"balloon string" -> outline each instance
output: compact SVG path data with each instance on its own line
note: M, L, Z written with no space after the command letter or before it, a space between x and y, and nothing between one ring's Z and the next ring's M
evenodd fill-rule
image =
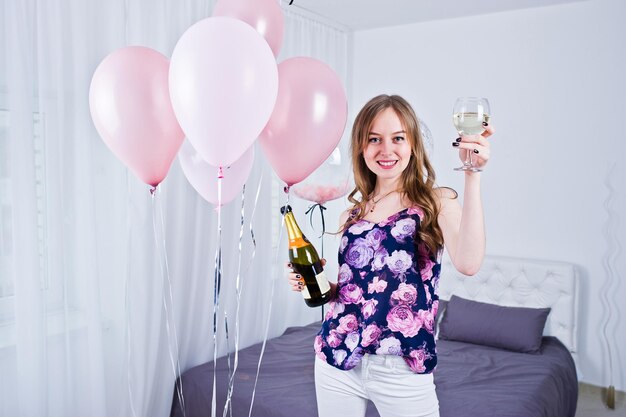
M228 379L229 381L229 394L230 392L230 382L232 378L233 372L232 374L231 362L230 345L228 325L228 316L226 310L224 313L224 326L226 342L227 356ZM227 410L230 408L231 414L232 416L232 407L227 407L229 406L228 401L225 404L223 413L223 417L224 417L228 414Z
M173 316L173 310L171 280L169 274L169 269L167 261L167 254L164 225L162 210L161 199L156 200L160 190L155 187L151 190L152 199L153 219L153 231L155 242L155 247L161 254L161 258L159 261L162 279L162 304L165 314L165 320L166 332L168 340L168 350L170 362L174 376L175 381L180 380L179 384L175 383L176 392L180 404L181 404L184 416L186 415L183 392L182 394L182 381L180 378L180 364L178 358L178 341L174 325L174 334L177 357L175 361L171 346L172 333L170 329L170 308L169 310L165 289L165 283L167 282L169 286L170 304L172 311L171 315ZM158 235L157 219L159 212L161 216L161 240Z
M258 204L259 199L263 181L265 175L265 171L262 171L257 190L250 219L249 228L253 249L250 261L248 263L243 275L246 276L249 269L252 267L256 252L256 241L253 226L253 222Z
M287 195L287 200L285 204L285 205L289 204L290 196L290 186L288 185L286 185L283 190Z
M219 307L220 292L222 271L222 243L221 238L222 226L221 222L222 190L223 170L220 165L217 184L218 194L218 201L217 212L218 216L217 227L217 245L215 257L214 271L213 324L213 342L214 346L213 361L213 386L212 395L211 416L216 417L216 390L217 346L218 311Z
M253 223L258 205L260 195L262 188L263 181L265 176L265 171L262 171L257 190L250 218L249 229L253 248L251 258L248 263L244 271L243 276L247 276L248 271L253 265L255 259L257 246L254 231ZM237 368L238 358L238 346L239 342L237 335L235 345L236 343L235 352L235 373ZM229 393L227 401L231 401L232 395L232 389ZM239 314L237 314L236 319L236 327L238 330ZM239 309L239 301L237 307ZM239 292L238 297L241 296ZM232 377L234 378L234 372ZM253 396L254 398L254 391ZM234 384L233 387L234 390Z
M271 320L271 316L273 304L275 285L276 278L272 277L272 281L270 295L270 300L268 308L268 317L263 341L258 363L256 375L254 384L249 412L249 417L251 417L258 380L262 359L265 351ZM278 261L278 255L284 227L284 216L282 216L278 242L279 242L276 248L273 265L276 265ZM286 190L287 194L287 204L289 200L288 186Z
M242 275L246 276L248 272L253 265L253 262L255 258L256 252L256 241L253 226L253 219L254 219L260 195L260 192L262 188L262 183L264 176L264 172L262 172L254 202L252 211L250 217L249 230L253 247L253 252L252 250L251 258L248 263Z
M250 260L245 270L243 275L246 276L249 270L252 266L256 255L256 251L257 247L256 242L253 225L257 207L260 195L262 189L263 181L265 177L265 172L263 169L259 182L250 218L249 229L251 237L253 248ZM253 405L256 387L256 383L258 379L258 368L254 386L250 408L250 414ZM271 305L273 296L270 300L269 309L271 313L272 306ZM261 353L258 366L259 368L261 362L263 353ZM267 330L266 332L264 342L267 338ZM273 285L272 287L272 295L273 293ZM268 318L268 326L269 324L269 316Z
M305 213L305 215L310 213L310 224L312 229L314 229L313 224L313 216L315 208L319 207L321 219L322 227L322 232L319 237L321 242L321 257L324 258L324 246L325 226L325 222L324 211L328 209L319 203L311 205ZM324 309L324 305L321 306L322 322L324 319L325 314Z
M172 286L167 253L167 249L165 237L165 230L162 199L158 200L159 207L161 230L163 253L163 257L167 280L168 288L169 305L171 309L171 319L175 345L176 353L176 372L175 377L179 384L176 386L177 394L181 403L183 413L183 417L186 417L186 411L183 384L181 376L182 374L180 364L180 348L175 317L174 316L174 306ZM165 298L163 298L163 303L166 313L166 326L168 338L168 345L171 338L169 325L170 315L167 315L167 306ZM172 357L171 346L170 348L170 358ZM157 191L161 194L161 188Z
M241 294L241 274L242 252L242 244L245 225L245 183L242 188L241 215L240 230L238 248L238 267L236 279L236 302L235 325L235 344L233 370L230 374L230 356L229 359L229 381L227 398L223 413L223 417L226 417L228 411L232 417L232 403L231 405L232 394L234 390L234 379L238 364L239 338L239 318ZM226 328L227 342L228 340L228 329L226 324Z
M132 334L130 324L131 320L130 301L129 293L131 272L131 268L132 234L132 230L131 211L132 207L130 177L127 169L126 173L127 179L127 194L128 198L127 221L127 228L128 232L127 239L127 249L126 253L128 254L127 260L125 286L125 307L126 319L125 328L126 332L127 376L127 387L129 398L131 413L133 417L137 416L134 406L134 397L132 389L132 369L131 365L132 353L132 342L131 338Z

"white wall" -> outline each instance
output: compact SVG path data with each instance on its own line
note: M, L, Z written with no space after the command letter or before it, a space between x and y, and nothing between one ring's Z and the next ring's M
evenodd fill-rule
M618 245L626 247L626 215L625 188L619 178L625 178L623 127L626 86L626 30L622 22L626 14L626 3L621 0L592 0L571 4L356 32L353 45L352 116L365 101L380 93L397 93L406 97L432 130L435 141L434 161L439 184L452 186L462 192L462 174L452 171L459 162L451 143L456 136L451 119L452 104L457 96L480 95L490 98L497 133L492 140L493 158L482 178L488 236L488 253L572 262L581 268L579 363L582 381L599 385L609 384L608 350L600 334L609 317L602 301L605 292L611 293L613 315L607 327L613 355L614 386L624 391L626 385L626 287L617 280L626 277L625 258ZM608 261L615 271L613 280L609 281L602 262ZM605 205L614 212L610 225ZM607 180L614 191L610 201Z

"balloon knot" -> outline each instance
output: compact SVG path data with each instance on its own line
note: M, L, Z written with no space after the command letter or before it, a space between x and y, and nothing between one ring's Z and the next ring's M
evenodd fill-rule
M284 187L284 192L288 194L289 194L290 189L290 185L289 187L288 185Z
M220 165L218 175L218 179L222 179L224 178L223 173L223 167L221 166Z
M150 188L150 193L153 197L156 191L157 187L157 186L154 186Z

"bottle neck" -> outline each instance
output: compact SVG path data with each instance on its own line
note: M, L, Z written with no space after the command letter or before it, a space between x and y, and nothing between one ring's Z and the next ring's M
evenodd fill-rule
M289 248L295 248L302 247L308 245L306 239L298 225L292 212L289 212L285 214L284 218L289 240Z

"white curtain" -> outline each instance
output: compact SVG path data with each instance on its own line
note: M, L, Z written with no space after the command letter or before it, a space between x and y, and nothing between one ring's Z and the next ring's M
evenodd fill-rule
M218 244L216 211L189 186L176 160L155 196L120 163L99 138L90 119L88 104L89 83L96 66L109 52L127 45L146 45L169 56L179 36L194 22L210 15L214 1L187 0L79 1L53 0L0 0L0 416L169 416L176 370L169 356L180 359L181 371L213 358L213 280L215 252ZM222 214L223 277L217 354L234 349L235 281L241 261L240 349L263 339L271 293L274 283L273 312L269 329L270 337L278 335L289 325L308 323L319 318L319 311L306 308L298 296L290 292L283 279L284 244L277 248L281 225L277 207L286 199L259 149L245 193L243 247L239 261L242 198L230 203ZM279 61L293 55L312 56L330 64L347 84L348 36L344 29L320 23L283 5L287 16L284 46ZM228 313L230 336L228 347L223 332L224 311ZM256 248L251 241L250 223L255 234ZM257 189L261 194L255 208Z

